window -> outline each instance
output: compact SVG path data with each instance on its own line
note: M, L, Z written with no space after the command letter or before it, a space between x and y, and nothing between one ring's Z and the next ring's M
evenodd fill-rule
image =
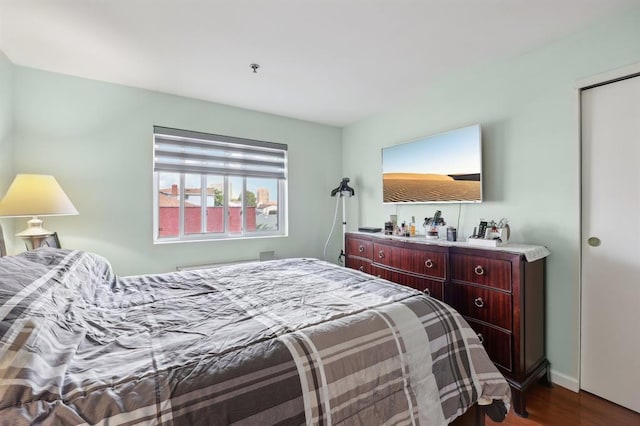
M275 143L154 126L154 242L170 242L286 235L286 199L287 145Z

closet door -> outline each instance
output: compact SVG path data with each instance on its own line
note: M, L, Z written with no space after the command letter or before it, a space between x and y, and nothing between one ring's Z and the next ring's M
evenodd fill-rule
M581 307L581 367L580 380L581 388L640 413L640 76L581 91L582 131L582 284Z

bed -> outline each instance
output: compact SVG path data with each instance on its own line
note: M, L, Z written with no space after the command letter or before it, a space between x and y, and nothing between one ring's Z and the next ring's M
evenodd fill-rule
M106 259L89 252L43 248L0 259L0 424L216 425L311 424L403 424L442 425L454 422L483 423L485 409L479 410L478 406L490 407L494 413L509 409L509 386L492 364L473 331L453 308L412 289L315 259L285 259L163 274L117 277Z

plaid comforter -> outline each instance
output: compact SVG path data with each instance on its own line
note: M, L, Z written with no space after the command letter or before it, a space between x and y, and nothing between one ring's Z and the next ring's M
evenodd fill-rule
M0 259L0 425L43 424L176 425L271 424L404 424L443 425L453 420L475 402L501 399L509 405L509 386L490 361L474 333L452 308L416 291L355 271L312 259L287 259L165 274L117 278L104 258L87 252L43 249Z

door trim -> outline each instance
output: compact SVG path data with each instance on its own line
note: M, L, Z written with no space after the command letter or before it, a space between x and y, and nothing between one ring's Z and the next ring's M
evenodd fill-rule
M607 71L588 77L578 80L574 86L578 92L591 88L634 77L640 74L640 62L622 67Z

